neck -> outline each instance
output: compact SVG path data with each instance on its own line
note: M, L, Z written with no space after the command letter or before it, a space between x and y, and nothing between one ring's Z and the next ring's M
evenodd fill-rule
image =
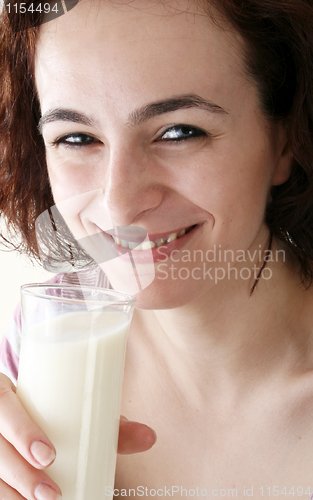
M303 369L304 365L312 362L312 356L308 360L308 353L312 352L311 313L308 320L308 311L312 296L312 290L306 291L300 283L301 279L289 256L287 262L267 262L272 272L272 278L268 280L260 279L252 295L250 296L251 286L242 280L225 283L220 283L193 302L178 308L153 311L140 311L146 331L150 329L152 341L156 349L164 355L183 377L197 377L201 380L212 380L221 387L234 386L241 387L262 382L278 373L285 375ZM277 242L273 240L273 250L278 247Z

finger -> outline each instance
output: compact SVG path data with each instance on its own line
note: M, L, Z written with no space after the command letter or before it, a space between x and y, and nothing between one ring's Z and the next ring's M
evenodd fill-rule
M26 411L15 393L14 387L9 378L0 373L0 432L28 462L38 469L41 469L51 464L55 458L56 453L53 445L37 424L32 420Z
M156 440L156 434L153 429L152 429L146 425L137 422L129 421L123 415L120 420L119 436L118 445L118 453L123 454L131 454L145 451L151 448L155 444Z
M37 497L36 492L45 485L47 487L51 490L51 500L58 498L57 495L62 493L61 492L57 485L46 475L44 471L33 468L16 450L13 446L0 435L0 456L2 459L0 462L0 476L4 482L16 490L25 498L32 500Z
M22 497L17 491L12 489L10 486L0 479L0 499L3 500L25 500L25 497Z

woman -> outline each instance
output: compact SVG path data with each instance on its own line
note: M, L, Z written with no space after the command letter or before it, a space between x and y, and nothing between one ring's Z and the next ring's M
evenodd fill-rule
M254 497L297 495L308 499L312 493L313 324L312 270L313 52L312 1L265 0L194 2L177 1L89 2L84 0L63 17L29 30L29 15L10 13L11 33L5 13L1 60L5 72L1 111L4 152L2 163L2 211L23 236L24 246L37 255L34 221L45 209L101 190L103 206L115 227L144 227L151 242L155 279L136 295L137 301L127 354L122 412L128 418L145 422L155 430L159 441L145 453L118 456L115 495L153 496ZM3 374L0 430L3 435L0 470L3 492L9 498L54 498L58 487L46 478L29 450L34 439L51 444L25 415L15 416L18 401ZM92 222L100 233L107 230L92 213L84 226L81 206L70 216L85 237ZM137 427L150 442L134 441L129 450L149 448L155 439L147 427ZM145 266L145 250L138 251L136 264Z

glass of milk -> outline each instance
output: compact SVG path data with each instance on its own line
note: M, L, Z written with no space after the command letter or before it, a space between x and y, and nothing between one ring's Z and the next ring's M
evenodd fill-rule
M57 453L55 461L47 470L48 475L61 487L63 500L96 500L113 499L106 491L113 491L119 426L122 384L127 336L133 312L135 299L124 293L98 288L49 284L23 285L21 290L22 320L22 336L17 391L18 396L30 415L39 425L55 446Z

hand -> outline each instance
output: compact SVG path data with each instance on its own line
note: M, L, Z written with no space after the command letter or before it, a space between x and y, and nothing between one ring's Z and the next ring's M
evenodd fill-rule
M7 500L57 500L61 494L60 488L45 474L44 469L53 463L56 455L56 451L53 445L43 432L29 416L15 393L15 388L9 378L0 373L0 498ZM154 431L145 425L128 421L125 417L121 417L118 453L134 453L147 450L154 444L156 439Z

